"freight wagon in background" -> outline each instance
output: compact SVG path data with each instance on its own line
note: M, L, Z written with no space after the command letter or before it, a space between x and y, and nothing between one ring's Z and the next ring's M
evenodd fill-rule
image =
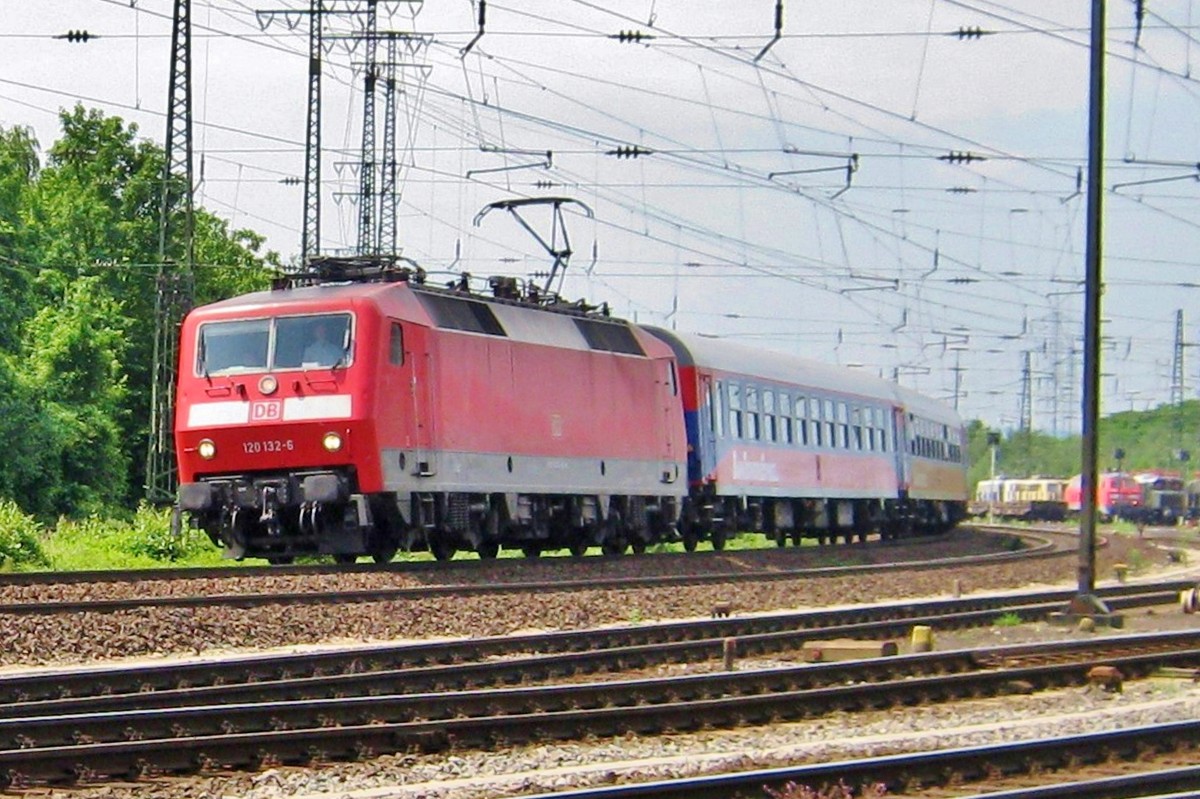
M1065 496L1068 480L1064 478L1035 476L1027 478L1013 478L1001 477L980 481L977 485L975 497L970 507L974 516L989 514L997 518L1034 521L1060 521L1066 517L1067 511Z

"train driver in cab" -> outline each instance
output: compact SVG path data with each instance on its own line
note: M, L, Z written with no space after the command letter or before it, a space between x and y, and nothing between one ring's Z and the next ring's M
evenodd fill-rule
M330 367L335 365L345 357L345 351L343 345L339 342L334 341L329 329L332 324L327 320L322 319L315 322L311 327L312 339L303 352L302 361L304 366Z

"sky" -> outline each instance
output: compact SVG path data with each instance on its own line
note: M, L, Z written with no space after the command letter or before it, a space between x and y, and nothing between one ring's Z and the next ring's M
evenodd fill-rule
M535 197L565 197L563 224L573 255L553 286L566 298L608 303L618 316L862 369L957 404L962 414L1006 431L1019 425L1026 393L1034 429L1066 435L1080 426L1090 4L1076 0L816 0L783 0L783 34L775 40L776 0L488 0L480 38L478 0L379 1L378 30L409 34L397 51L398 249L438 281L504 274L544 284L552 259L520 220L489 203ZM1156 407L1172 397L1177 313L1183 312L1184 396L1200 397L1200 79L1200 6L1145 0L1140 27L1134 2L1107 3L1102 412ZM308 17L309 0L192 0L196 201L238 227L254 228L287 263L299 258L302 225ZM29 126L46 149L58 135L58 111L80 102L137 124L142 137L164 140L172 0L0 0L0 127ZM365 47L362 0L326 0L323 76L321 249L336 255L357 247ZM530 206L521 217L546 242L554 230L549 206ZM377 149L382 148L384 97L376 96ZM57 38L73 29L90 32L86 43Z

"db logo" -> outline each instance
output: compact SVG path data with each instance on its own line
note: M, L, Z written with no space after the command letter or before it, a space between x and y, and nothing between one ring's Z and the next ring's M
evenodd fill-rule
M282 419L282 402L277 400L272 401L256 401L251 403L251 422L276 421Z

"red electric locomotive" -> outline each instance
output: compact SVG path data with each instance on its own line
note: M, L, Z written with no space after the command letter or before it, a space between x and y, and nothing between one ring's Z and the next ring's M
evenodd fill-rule
M511 281L494 280L494 297L423 285L423 273L376 262L359 265L328 261L307 282L294 276L288 286L223 301L192 311L182 325L176 415L180 508L232 557L255 556L286 563L299 553L330 554L340 561L367 554L386 562L398 549L430 551L441 560L464 548L492 558L501 546L522 548L527 555L565 546L578 553L595 544L610 552L642 548L673 533L687 487L683 414L671 348L643 330L586 308L519 301Z
M1122 472L1103 472L1097 475L1096 508L1099 518L1103 521L1109 521L1115 518L1131 520L1138 520L1142 515L1143 498L1141 487L1132 476ZM1079 513L1082 509L1081 475L1075 475L1069 481L1064 493L1067 511L1071 513Z

